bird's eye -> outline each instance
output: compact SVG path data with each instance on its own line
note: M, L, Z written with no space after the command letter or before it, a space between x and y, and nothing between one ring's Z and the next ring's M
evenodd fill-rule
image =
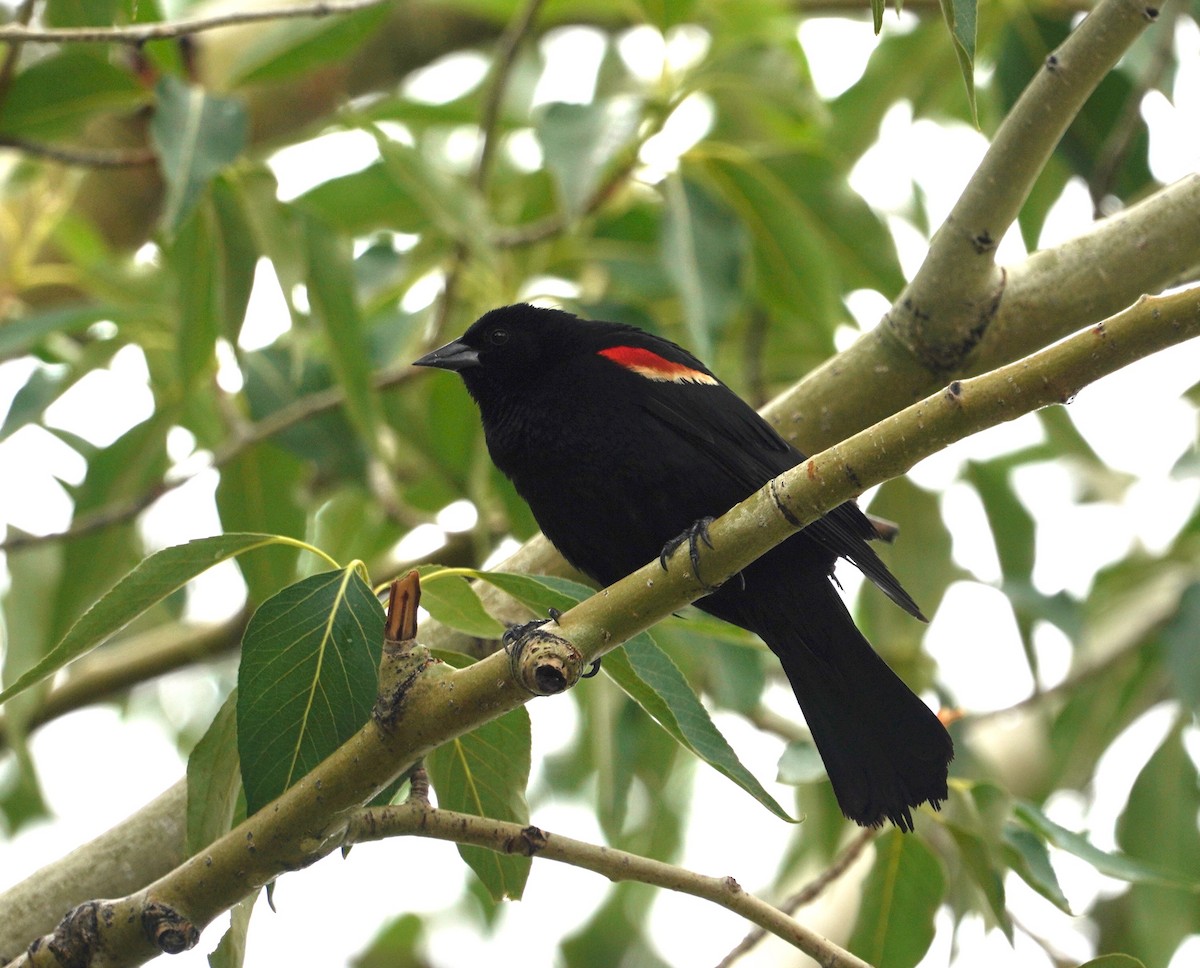
M508 341L509 337L509 333L506 329L500 328L496 328L489 331L488 336L488 341L494 345L501 345Z

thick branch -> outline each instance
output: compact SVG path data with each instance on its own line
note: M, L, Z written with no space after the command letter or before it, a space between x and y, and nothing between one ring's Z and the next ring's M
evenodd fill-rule
M1150 6L1129 0L1102 0L1034 77L1000 127L981 163L931 243L925 262L880 324L846 352L834 357L769 408L769 418L784 435L809 451L827 446L920 396L972 364L972 355L983 342L1003 355L1002 342L991 339L989 329L1007 300L1006 272L994 263L995 247L1016 217L1036 177L1088 96L1153 18ZM1146 271L1141 278L1150 283L1134 293L1159 288L1174 277ZM1131 297L1085 319L1075 323L1093 322L1129 304Z
M405 804L364 810L351 820L346 837L347 845L398 836L412 835L478 846L501 853L521 855L559 861L603 875L614 882L631 880L687 894L721 905L798 948L827 968L870 968L863 960L805 927L780 910L744 890L732 877L707 876L639 855L554 834L534 827L432 808L426 804L410 801Z
M531 695L514 679L507 654L496 654L461 670L451 671L414 649L410 674L391 676L406 689L379 707L389 710L386 722L373 721L272 804L147 888L119 900L103 902L87 926L96 932L97 965L137 965L181 940L193 943L198 930L227 908L280 873L309 863L338 846L358 806L428 751L528 701ZM1167 296L1146 298L1121 314L1022 361L983 376L959 382L781 475L710 525L715 550L704 553L704 576L731 576L797 530L866 487L903 473L919 460L968 435L1052 403L1069 401L1087 384L1153 352L1200 335L1200 287ZM655 561L564 614L554 632L588 660L599 657L707 591L678 555L668 573ZM14 964L46 964L36 956ZM76 920L67 920L61 930L70 935ZM50 938L38 950L50 950Z

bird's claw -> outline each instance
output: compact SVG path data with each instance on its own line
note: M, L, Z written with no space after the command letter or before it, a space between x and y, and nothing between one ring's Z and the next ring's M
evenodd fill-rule
M542 619L536 619L523 623L509 625L503 634L501 640L505 651L511 654L512 648L525 636L530 632L551 622L557 624L562 614L560 610L552 607L548 609L549 618Z
M715 519L711 516L705 516L697 520L685 530L665 543L661 551L659 560L663 571L667 570L669 557L686 542L688 546L689 558L694 576L703 584L699 569L700 561L699 545L701 541L712 550L714 546L709 535L708 526Z

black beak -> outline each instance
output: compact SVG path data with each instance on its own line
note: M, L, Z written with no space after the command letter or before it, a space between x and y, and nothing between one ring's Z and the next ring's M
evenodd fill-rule
M460 341L455 340L429 353L414 361L412 365L440 368L455 371L459 371L480 366L479 355L477 350Z

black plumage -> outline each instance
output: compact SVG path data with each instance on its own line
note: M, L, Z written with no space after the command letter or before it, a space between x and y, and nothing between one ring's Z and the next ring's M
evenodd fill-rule
M568 561L600 583L608 585L658 556L664 545L703 518L717 516L805 458L690 353L671 342L627 325L584 320L561 311L518 305L489 311L456 340L415 362L457 371L479 407L489 453L529 505L543 532ZM888 668L857 629L831 580L837 557L848 559L903 609L922 619L919 608L867 543L875 529L853 502L847 502L776 547L696 605L716 616L757 633L780 659L827 769L842 812L864 826L887 820L911 830L911 809L927 801L936 806L947 797L947 766L954 753L950 737L936 715Z

